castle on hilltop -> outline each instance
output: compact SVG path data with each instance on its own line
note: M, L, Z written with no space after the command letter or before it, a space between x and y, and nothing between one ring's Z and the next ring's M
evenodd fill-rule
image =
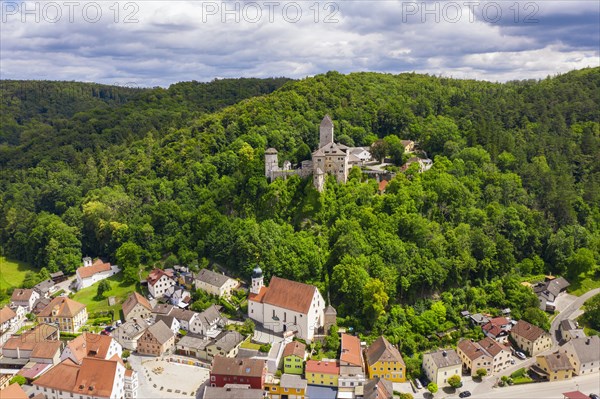
M279 167L277 150L271 147L265 151L265 176L272 181L277 178L285 178L291 175L298 175L301 177L306 177L312 174L314 187L320 192L324 191L325 179L326 174L334 175L339 183L346 183L350 169L356 165L363 165L372 159L369 147L348 147L342 144L334 142L334 127L332 119L327 114L321 122L320 127L319 146L316 151L312 153L312 160L306 160L301 163L299 168L293 169L289 161L283 162L283 167Z

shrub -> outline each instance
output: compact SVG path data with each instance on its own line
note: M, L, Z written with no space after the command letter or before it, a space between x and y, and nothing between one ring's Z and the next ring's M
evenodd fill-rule
M269 352L271 349L271 344L264 344L260 346L259 351L265 353L269 353Z
M23 385L27 383L27 379L24 377L20 375L15 375L14 378L13 376L9 382L9 384L18 383L19 385Z

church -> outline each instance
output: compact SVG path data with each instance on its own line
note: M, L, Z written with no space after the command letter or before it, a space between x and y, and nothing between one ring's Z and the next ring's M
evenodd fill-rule
M326 174L333 175L339 183L346 183L350 169L356 165L362 165L371 160L371 155L369 151L369 147L349 147L342 144L334 142L334 125L332 120L327 114L321 122L319 129L319 146L317 150L312 153L312 160L302 161L300 169L291 169L291 164L286 161L283 168L279 168L277 150L271 147L265 151L265 176L271 180L280 177L286 177L293 174L297 174L301 177L305 177L312 174L315 188L320 192L324 190Z
M315 333L324 326L324 318L325 302L318 289L314 286L272 276L268 287L264 286L262 270L257 266L253 271L250 292L248 299L248 314L249 318L260 324L265 328L276 333L283 333L292 332L297 337L303 339L309 343L313 340Z

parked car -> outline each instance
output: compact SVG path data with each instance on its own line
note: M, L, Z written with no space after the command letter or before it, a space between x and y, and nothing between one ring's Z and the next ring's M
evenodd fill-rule
M414 381L417 388L418 389L422 389L423 387L422 383L421 382L418 378L414 378L416 379Z
M116 322L116 326L118 327L121 326L122 322L121 320L117 320Z
M103 329L100 333L101 335L105 335L109 336L110 334L108 331L104 330Z
M106 326L105 331L110 333L111 332L115 330L115 327L111 326Z
M470 391L464 391L459 394L460 399L461 398L466 398L471 396L471 395Z
M516 350L515 354L517 357L523 360L527 359L526 358L526 356L523 352L517 351Z
M600 396L596 394L592 393L590 393L589 396L590 399L600 399Z
M511 365L514 365L515 364L515 360L513 359L511 359Z

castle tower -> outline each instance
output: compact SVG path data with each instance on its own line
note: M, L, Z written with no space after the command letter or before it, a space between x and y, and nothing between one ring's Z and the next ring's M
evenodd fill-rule
M92 266L92 261L91 257L84 257L83 259L83 263L84 267L87 267Z
M329 334L329 332L332 326L337 325L337 313L335 309L332 305L328 305L325 309L324 314L324 330L325 334Z
M324 191L325 181L325 174L321 168L317 167L313 174L313 183L317 191L322 192Z
M321 122L320 127L320 134L319 149L330 143L333 143L334 139L334 127L333 122L329 115L325 115L325 116Z
M263 274L261 268L257 265L253 270L252 274L252 278L250 292L253 294L257 294L261 291L260 290L264 285Z
M265 175L268 179L272 180L273 176L273 171L279 170L278 163L278 154L274 148L270 148L265 151Z

